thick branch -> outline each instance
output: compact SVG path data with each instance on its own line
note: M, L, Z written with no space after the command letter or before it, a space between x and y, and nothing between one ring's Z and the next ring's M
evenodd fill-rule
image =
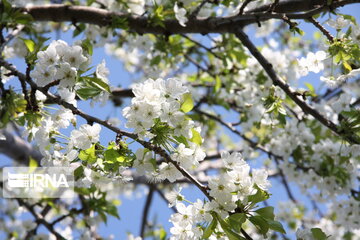
M250 24L271 19L282 19L283 13L309 11L308 12L300 13L286 14L291 19L306 19L320 12L328 11L330 8L333 9L346 5L356 3L360 3L360 0L347 0L335 1L329 6L319 6L318 2L324 2L319 0L313 1L292 0L277 4L273 11L282 13L276 13L266 12L271 7L266 5L261 8L258 8L239 16L225 17L195 18L191 19L187 22L186 27L181 26L176 19L168 19L164 21L164 28L159 26L152 26L149 22L149 18L144 16L132 16L128 14L114 12L98 8L82 6L76 6L57 4L42 6L32 6L21 9L33 17L35 21L73 22L78 23L85 23L94 24L102 26L111 26L114 19L125 19L129 30L138 33L169 34L192 33L199 33L203 34L210 33L225 33L232 32L234 25L243 27Z
M21 164L28 165L29 161L30 156L31 157L39 163L42 157L41 153L35 149L27 142L21 138L17 136L10 133L9 131L5 130L0 130L0 133L4 134L5 138L4 140L0 140L0 152L15 160L16 161Z
M258 7L249 11L253 12L262 12L267 11L270 9L274 12L282 13L299 12L306 11L323 5L324 4L324 0L287 0L285 1L278 1L278 3L274 5L273 3L269 3L269 4Z

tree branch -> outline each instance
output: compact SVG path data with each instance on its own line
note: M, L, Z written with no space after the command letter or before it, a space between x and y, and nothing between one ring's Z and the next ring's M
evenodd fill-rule
M211 114L210 114L198 109L195 109L194 111L209 118L218 122L222 125L227 128L231 131L239 136L247 142L249 143L249 144L252 148L260 150L265 153L273 156L280 157L270 152L256 142L247 137L239 131L232 126L231 124L227 123L220 118Z
M42 156L40 152L35 149L27 142L21 138L15 135L11 134L8 130L2 129L0 133L4 134L5 138L4 140L0 140L0 152L15 160L16 161L21 164L28 165L30 157L37 161L39 163L42 158Z
M266 12L271 6L267 5L257 8L239 16L225 17L194 18L189 20L185 27L181 26L176 19L168 19L163 22L165 27L149 25L149 18L144 16L134 16L127 14L110 11L93 7L81 6L76 6L57 4L42 6L31 6L20 9L31 15L35 21L73 22L78 23L85 23L94 24L102 26L111 26L115 19L122 19L126 20L129 31L136 32L140 34L149 33L158 34L162 34L199 33L203 34L212 33L225 33L232 32L234 25L241 27L254 23L271 19L282 19L283 13L307 11L303 13L288 14L289 19L307 19L315 14L337 8L346 5L356 3L360 3L360 0L345 0L335 1L329 6L318 5L324 1L317 0L315 1L292 0L279 3L274 7L274 11L279 13Z
M54 229L53 225L49 223L41 216L34 210L34 207L25 202L23 199L19 198L15 199L17 200L20 206L24 206L31 214L35 219L37 223L41 224L47 228L52 234L54 234L57 240L65 240L65 238Z
M149 192L147 197L146 200L143 211L142 220L140 231L140 234L141 238L144 238L145 229L147 222L149 211L152 201L154 193L154 187L150 185L149 188Z
M327 38L330 42L331 43L335 42L334 41L334 37L330 34L330 32L324 28L321 24L312 17L311 16L308 20L323 33Z
M274 70L272 65L260 52L250 40L248 36L244 32L240 27L235 34L239 40L243 43L243 45L247 47L251 53L258 61L273 82L274 86L279 86L303 111L303 112L312 116L325 126L338 135L341 136L351 143L360 144L360 143L355 137L351 136L345 136L339 129L337 125L330 120L325 117L321 114L315 109L311 106L306 103L302 98L300 98L298 93L294 90L282 79L278 76Z

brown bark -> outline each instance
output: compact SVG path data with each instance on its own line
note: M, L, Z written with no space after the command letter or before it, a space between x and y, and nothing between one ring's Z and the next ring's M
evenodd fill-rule
M234 32L236 28L245 26L254 23L264 21L271 19L282 19L285 13L289 19L307 19L318 13L327 11L350 4L360 3L360 0L334 0L330 6L322 5L323 0L290 0L288 1L281 1L272 8L271 5L265 5L244 13L243 15L228 17L192 18L187 22L186 27L182 27L176 19L169 19L164 21L165 28L149 24L149 18L140 16L132 16L128 14L120 13L92 7L82 6L75 6L59 4L40 6L34 6L23 8L22 11L26 12L32 16L35 21L45 21L64 22L85 23L94 24L102 26L111 26L114 19L119 18L126 19L128 26L128 30L134 32L141 34L145 33L162 34L201 33L199 34L216 33L225 33ZM271 7L272 12L268 11Z

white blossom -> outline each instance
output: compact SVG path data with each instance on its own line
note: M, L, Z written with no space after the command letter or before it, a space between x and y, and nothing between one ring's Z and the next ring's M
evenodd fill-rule
M188 20L186 16L186 9L184 8L179 8L177 2L176 2L174 6L174 10L175 16L181 26L185 27Z
M85 124L80 126L79 130L74 129L71 133L71 134L70 138L73 145L74 146L80 149L85 150L91 147L92 144L98 142L99 140L99 135L101 130L101 126L97 123L92 126L87 124Z

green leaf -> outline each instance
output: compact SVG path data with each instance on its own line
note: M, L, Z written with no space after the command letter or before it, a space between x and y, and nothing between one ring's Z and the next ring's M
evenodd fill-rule
M4 7L5 12L10 13L10 12L12 9L12 7L8 0L2 0L2 4Z
M75 180L77 180L83 176L84 170L83 166L80 166L74 170L74 174Z
M81 24L76 25L76 27L74 31L73 32L73 38L77 36L86 29L86 28L85 24L81 23ZM84 44L83 42L82 45ZM89 51L88 53L90 54Z
M192 139L191 137L190 141L195 143L200 146L202 143L202 138L199 132L197 131L193 128L191 129L192 131Z
M229 7L230 3L233 1L229 0L223 0L222 3L224 5L227 7Z
M107 217L105 213L100 211L98 213L103 221L104 221L105 224L107 224Z
M344 68L350 72L352 69L351 65L346 61L343 61L343 64Z
M251 194L248 198L248 201L253 203L253 204L267 200L270 196L267 192L261 189L257 186L255 184L255 187L257 190L256 194L252 195Z
M114 163L117 162L124 162L125 158L119 154L119 152L114 149L109 149L104 152L104 156L106 161Z
M112 204L108 204L106 207L106 210L105 211L111 215L119 219L120 219L120 216L118 214L118 210L116 206Z
M245 213L237 213L230 215L228 218L230 225L235 231L240 232L241 230L242 224L246 221L246 217Z
M242 237L238 234L231 230L231 229L230 225L221 218L217 213L212 213L213 217L217 218L217 219L221 226L224 231L229 239L230 240L244 240L246 239Z
M187 147L189 147L189 145L187 141L187 137L186 139L185 137L181 135L182 136L173 136L174 140L176 140L178 144L182 143Z
M38 167L38 165L37 161L30 156L29 161L29 167L30 169L34 169Z
M287 115L286 110L283 106L282 108L282 105L279 105L277 109L279 113L279 114L283 115Z
M161 228L159 231L159 236L160 240L165 240L167 235L167 233L164 228Z
M259 216L251 216L249 219L255 226L264 237L266 237L266 235L269 229L269 225L268 223L263 217Z
M29 52L33 52L35 48L35 44L34 41L33 41L29 39L22 39L24 43L29 51Z
M314 86L313 85L309 83L305 83L305 84L307 87L311 92L315 92Z
M87 0L87 6L89 6L97 0Z
M279 112L279 116L278 114L277 119L279 120L280 124L285 125L286 125L286 117L284 116L287 116Z
M267 218L268 225L269 223L269 228L273 230L281 233L286 234L286 232L283 227L281 223L277 221L272 220L268 220Z
M93 53L93 46L90 40L88 39L84 40L83 40L81 44L82 48L85 49L86 52L90 55L94 54Z
M103 91L105 91L109 93L111 93L111 91L109 85L102 80L102 79L95 77L83 77L82 79L86 81L86 82L92 86L93 86Z
M220 90L222 84L221 80L218 75L216 75L215 80L214 92L216 93L217 92Z
M326 240L327 238L326 234L319 228L312 228L311 231L313 236L315 240Z
M33 17L29 14L25 14L20 12L15 12L17 13L12 14L12 18L13 17L15 22L19 24L22 24L27 25L33 21L34 21Z
M192 110L194 106L194 104L192 98L191 93L185 93L183 96L183 103L181 105L181 110L185 113L186 113Z
M217 225L217 220L218 219L214 218L213 219L211 222L204 231L202 238L205 239L209 238L215 229Z
M161 62L161 58L162 59L160 55L157 55L157 56L153 58L150 62L150 65L157 65Z
M274 220L275 215L274 214L274 208L270 206L262 208L256 210L255 212L264 218L272 220Z
M79 155L78 156L79 159L83 161L86 161L90 163L94 163L95 162L97 158L95 152L95 144L94 144L88 149L80 151Z
M89 87L85 87L77 90L76 91L77 96L83 100L88 100L86 99L92 98L100 94L101 92L101 90L97 88Z
M336 64L340 62L342 59L342 55L340 51L339 53L335 55L334 60L334 61Z

